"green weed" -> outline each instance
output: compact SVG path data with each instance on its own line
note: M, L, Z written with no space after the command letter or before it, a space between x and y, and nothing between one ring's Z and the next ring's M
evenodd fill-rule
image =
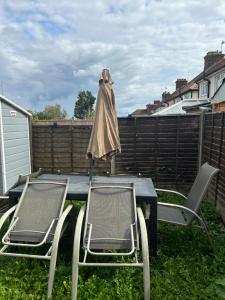
M165 225L160 225L158 234L159 240L158 249L158 257L150 257L151 279L151 300L160 300L164 299L168 300L211 299L225 299L225 238L224 229L220 220L216 214L213 207L207 203L203 203L203 213L207 221L210 228L215 246L215 253L212 252L206 237L199 229L193 228L182 228L177 226ZM138 300L143 299L143 292L142 271L138 269L126 268L82 268L79 277L78 299L83 300ZM0 300L38 300L46 299L49 262L15 258L0 257ZM71 299L71 255L72 241L68 236L62 240L60 245L54 287L54 299L64 300ZM172 198L168 197L163 199L165 201L172 201ZM80 209L76 209L77 214ZM79 203L78 208L82 205Z

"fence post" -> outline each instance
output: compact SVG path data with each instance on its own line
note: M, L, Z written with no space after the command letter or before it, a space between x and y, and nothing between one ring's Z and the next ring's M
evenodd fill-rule
M54 153L53 138L53 129L54 131L53 126L51 126L51 132L50 130L51 134L50 142L51 140L51 147L50 145L51 149L50 147L51 151L51 173L54 173Z
M141 170L137 170L137 119L135 116L134 121L134 127L135 125L134 129L135 133L134 148L134 169L135 173L139 173L140 171Z
M179 144L179 132L180 120L179 116L180 115L176 116L176 155L175 153L176 157L175 170L175 185L177 189L178 176L179 178L178 171L178 160Z
M154 180L157 185L158 183L158 155L159 155L158 151L159 145L158 146L159 142L158 140L159 136L158 137L159 133L159 129L158 131L159 125L159 118L157 115L155 118L155 133L154 144L155 148L154 155L154 164L155 176Z
M204 126L205 112L206 111L202 110L199 116L199 137L198 154L198 170L199 170L202 164L203 147L204 137Z
M73 161L74 161L73 157L74 153L74 143L73 130L74 132L73 127L73 125L70 125L70 130L71 144L70 143L71 150L70 148L71 152L71 158L70 156L71 162L71 171L74 172L74 165Z

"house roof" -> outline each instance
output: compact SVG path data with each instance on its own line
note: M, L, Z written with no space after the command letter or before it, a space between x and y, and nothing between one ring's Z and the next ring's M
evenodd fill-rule
M137 109L129 115L134 116L138 116L149 115L147 111L147 109Z
M223 68L225 68L225 58L223 58L220 60L219 61L200 73L194 78L186 85L182 87L183 88L177 90L170 95L165 102L167 102L179 96L181 96L187 92L192 90L198 90L198 82L204 78L204 77L208 76L213 73Z
M23 113L31 117L32 115L32 114L17 104L11 100L2 95L0 95L0 100L1 100L10 105L14 107Z
M187 83L188 84L183 86L179 89L178 89L169 96L165 101L166 102L167 102L179 96L181 96L187 92L190 91L197 91L198 89L198 84L196 82L197 78L199 75L197 76L189 82Z
M205 70L200 73L189 82L185 85L175 91L159 104L155 107L155 109L163 106L163 104L168 102L180 96L181 96L190 91L198 91L199 87L198 82L211 74L223 68L225 68L225 59L223 56L223 58ZM129 115L134 116L144 116L149 115L149 114L146 109L138 109ZM160 111L164 111L169 108L165 108L154 114L157 114L162 112ZM213 97L213 99L217 92L217 90L215 94ZM176 108L176 104L174 104L175 106Z

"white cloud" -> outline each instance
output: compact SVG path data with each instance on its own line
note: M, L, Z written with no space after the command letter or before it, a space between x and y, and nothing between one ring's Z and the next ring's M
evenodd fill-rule
M64 106L72 116L75 98L81 89L88 89L97 94L99 76L102 68L106 67L110 68L115 85L115 90L118 113L125 115L137 108L144 108L146 104L161 97L162 88L173 89L176 78L181 77L186 77L190 79L201 71L203 66L203 57L207 51L219 49L221 40L224 40L225 18L224 14L225 5L223 0L192 0L188 1L182 0L147 0L122 0L118 2L98 0L91 2L78 0L74 1L66 0L57 1L53 0L40 1L20 0L0 0L0 16L1 20L0 31L1 36L0 47L1 85L5 94L22 105L34 110L42 109L46 104L58 102Z

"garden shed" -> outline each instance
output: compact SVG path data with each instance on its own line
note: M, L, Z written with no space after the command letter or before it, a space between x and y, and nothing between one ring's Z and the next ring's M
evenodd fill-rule
M15 184L17 180L19 175L25 175L31 173L31 166L30 143L30 126L31 114L27 111L12 101L8 99L4 96L0 95L0 154L1 152L0 161L0 195L5 193Z

